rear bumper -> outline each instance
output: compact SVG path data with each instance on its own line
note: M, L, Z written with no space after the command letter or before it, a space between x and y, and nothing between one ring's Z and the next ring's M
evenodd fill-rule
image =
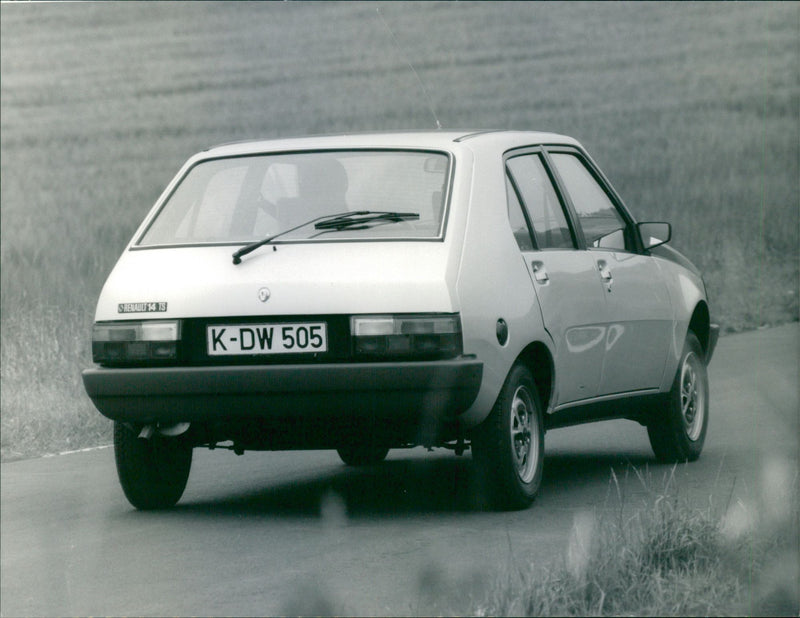
M420 414L453 417L466 410L476 398L481 383L483 364L473 357L444 361L272 366L181 367L116 369L96 368L85 370L82 375L86 391L99 411L110 419L137 424L191 422L222 422L240 419L263 419L304 416L349 418Z

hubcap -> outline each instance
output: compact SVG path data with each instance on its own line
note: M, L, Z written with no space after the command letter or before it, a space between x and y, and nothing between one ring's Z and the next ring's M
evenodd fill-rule
M681 407L684 429L689 440L696 441L701 434L705 415L705 394L699 376L699 360L694 352L690 352L685 359L681 370L680 393Z
M530 394L526 387L520 386L515 392L512 400L510 420L511 445L518 476L525 483L531 482L535 475L537 463L539 458L538 427L534 426L535 412Z

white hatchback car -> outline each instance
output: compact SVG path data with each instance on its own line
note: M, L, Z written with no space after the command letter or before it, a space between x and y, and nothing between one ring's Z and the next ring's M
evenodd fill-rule
M336 449L347 465L379 463L391 448L445 446L460 454L469 448L496 506L521 509L533 500L542 478L545 430L561 426L624 416L646 425L655 456L666 461L694 460L700 455L708 423L707 365L717 340L701 275L687 259L666 245L672 231L667 223L637 223L577 140L547 132L432 132L350 135L259 141L219 146L193 156L166 189L125 250L101 291L93 333L94 367L83 372L84 387L98 409L115 422L115 455L120 482L130 503L142 509L170 507L180 499L189 474L193 447L225 447L233 450Z

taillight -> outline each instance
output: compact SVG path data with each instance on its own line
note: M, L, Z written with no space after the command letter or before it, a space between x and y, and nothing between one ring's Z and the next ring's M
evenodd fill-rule
M100 364L125 364L158 361L175 361L178 356L178 343L180 339L181 327L180 321L147 321L103 322L95 323L93 327L92 348L94 362Z
M354 353L356 357L381 358L450 358L458 356L462 353L462 343L460 317L456 314L426 314L422 315L382 315L352 316L351 321L351 332Z

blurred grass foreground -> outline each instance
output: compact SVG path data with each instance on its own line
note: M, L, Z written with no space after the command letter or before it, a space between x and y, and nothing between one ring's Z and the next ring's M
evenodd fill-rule
M381 9L408 57L401 56L370 3L2 3L1 11L0 186L1 220L0 377L1 457L6 460L109 442L111 424L96 412L84 394L79 372L91 363L89 338L94 306L102 284L124 246L167 182L189 155L215 143L248 138L351 131L434 128L429 108L406 61L416 68L444 127L536 129L572 134L585 144L639 219L672 221L675 245L704 271L716 317L729 332L798 319L798 160L800 111L798 5L794 3L573 4L569 3L389 3Z
M567 616L637 615L642 616L715 616L738 615L765 616L797 616L800 611L800 550L796 520L798 510L798 476L795 464L775 458L764 463L757 503L730 498L724 504L710 500L707 509L691 506L669 475L662 484L634 468L646 491L645 501L627 510L622 493L617 493L617 509L577 513L562 561L538 568L531 565L505 575L471 612L478 615ZM612 471L612 488L620 489Z

